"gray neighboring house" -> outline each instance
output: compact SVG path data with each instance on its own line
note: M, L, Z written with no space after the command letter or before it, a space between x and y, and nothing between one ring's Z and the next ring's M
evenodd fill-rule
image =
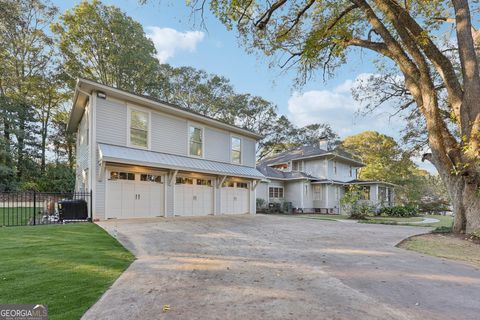
M302 146L276 154L263 160L257 164L257 169L266 177L257 188L257 198L263 199L265 203L286 202L291 202L293 207L300 211L307 212L341 213L340 199L345 193L347 187L351 185L358 185L361 189L362 201L377 206L391 206L394 202L395 192L393 184L380 181L364 181L357 179L358 169L365 165L349 154L337 151L329 151L321 147L321 143L316 146Z
M93 220L116 218L139 218L161 216L189 216L255 213L255 188L264 177L256 168L256 141L262 137L257 134L190 111L174 105L84 79L78 79L67 130L77 134L76 159L76 191L92 192Z

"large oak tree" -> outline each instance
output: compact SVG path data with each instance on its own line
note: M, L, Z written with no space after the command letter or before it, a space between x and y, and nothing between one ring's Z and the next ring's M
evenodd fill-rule
M479 195L480 175L479 162L480 140L480 78L472 24L472 12L476 12L478 1L457 0L282 0L268 2L252 0L197 0L190 3L196 9L206 8L208 3L212 12L229 28L236 27L248 50L255 49L282 62L284 66L297 66L301 80L307 80L309 75L321 69L331 72L340 65L348 61L348 54L354 47L370 50L396 66L403 77L403 84L413 99L427 131L427 141L431 152L423 156L435 165L450 194L456 215L454 228L456 232L473 232L480 229L480 199ZM460 68L455 68L450 55L446 53L437 36L445 21L453 22L455 29L456 55L459 61Z

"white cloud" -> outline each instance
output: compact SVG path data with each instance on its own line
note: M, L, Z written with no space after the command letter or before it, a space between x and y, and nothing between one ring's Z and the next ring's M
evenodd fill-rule
M363 115L359 114L362 108L361 104L354 100L351 94L351 89L357 80L368 78L369 74L361 74L355 79L350 79L345 81L336 87L330 90L313 90L300 93L295 91L288 101L288 116L293 123L299 126L303 126L312 123L327 123L331 125L333 129L343 137L361 132L367 130L375 130L388 135L392 136L397 139L400 137L400 131L404 124L403 120L397 117L391 119L389 115L394 113L394 106L385 106L371 114Z
M173 57L178 51L194 52L197 46L203 39L205 35L203 31L193 31L181 32L171 28L162 28L154 26L146 27L147 35L153 42L157 51L157 57L161 63L165 63L168 59Z
M367 74L361 74L352 80L350 78L331 90L313 90L300 93L295 91L288 101L288 117L295 124L299 126L304 126L313 123L326 123L330 124L333 130L339 134L342 138L368 130L376 131L393 137L398 141L401 137L401 131L405 126L405 121L399 117L391 117L390 115L397 111L394 104L387 104L370 114L364 115L358 114L362 107L358 102L354 100L351 94L351 90L357 81L366 79L371 75ZM428 162L422 162L420 156L411 158L418 166L432 173L436 172L435 168Z

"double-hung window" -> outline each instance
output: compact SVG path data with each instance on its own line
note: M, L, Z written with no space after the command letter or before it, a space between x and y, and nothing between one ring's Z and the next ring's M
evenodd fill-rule
M149 148L149 126L150 116L149 112L142 111L137 109L131 108L129 110L130 114L129 118L130 122L129 125L129 142L131 146L133 146L145 148Z
M203 157L203 128L191 125L189 127L189 155L193 156L202 157Z
M232 163L241 164L241 139L237 137L232 137L231 140L231 159Z

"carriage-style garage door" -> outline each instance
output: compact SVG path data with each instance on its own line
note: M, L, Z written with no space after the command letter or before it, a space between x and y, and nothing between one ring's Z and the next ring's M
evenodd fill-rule
M175 215L182 216L196 216L209 215L214 213L214 195L213 180L209 178L176 177L174 201L175 211Z
M221 190L221 214L243 214L249 212L249 194L248 183L244 182L238 182L226 181Z
M165 193L164 188L164 176L150 173L136 173L124 171L117 171L113 170L108 172L109 176L107 181L106 196L106 218L136 218L164 216L164 197Z

